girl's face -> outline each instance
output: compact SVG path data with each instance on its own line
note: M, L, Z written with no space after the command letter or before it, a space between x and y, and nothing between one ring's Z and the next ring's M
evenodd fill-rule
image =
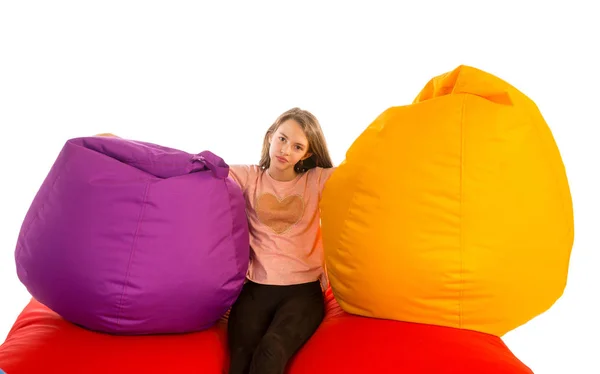
M309 142L301 126L294 119L290 119L283 122L271 136L269 140L270 145L269 149L270 167L282 175L289 176L295 176L294 167L296 163L309 157L308 148Z

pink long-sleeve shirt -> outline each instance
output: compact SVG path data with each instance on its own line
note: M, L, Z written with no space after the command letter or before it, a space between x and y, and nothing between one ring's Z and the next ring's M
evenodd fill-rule
M326 289L328 282L324 266L323 248L321 234L319 203L323 189L334 168L313 168L290 181L276 181L266 171L255 165L231 165L230 175L242 189L246 202L246 208L249 224L251 253L247 278L255 283L275 285L287 285L304 283L320 280L322 287Z

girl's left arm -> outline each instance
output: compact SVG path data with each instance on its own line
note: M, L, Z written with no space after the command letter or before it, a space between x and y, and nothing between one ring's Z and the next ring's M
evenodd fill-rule
M333 167L331 168L325 168L321 170L321 174L319 180L319 187L318 185L319 191L319 197L321 197L324 188L327 182L331 176L335 171L337 167Z

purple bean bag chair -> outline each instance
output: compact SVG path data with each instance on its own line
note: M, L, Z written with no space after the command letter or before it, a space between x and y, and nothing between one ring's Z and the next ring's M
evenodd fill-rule
M209 328L227 311L237 298L245 279L249 258L249 236L243 195L236 183L228 177L229 167L222 159L207 151L195 155L152 144L108 137L87 137L68 140L33 201L21 227L15 254L18 276L33 297L68 320L85 328L106 333L130 335L191 332Z

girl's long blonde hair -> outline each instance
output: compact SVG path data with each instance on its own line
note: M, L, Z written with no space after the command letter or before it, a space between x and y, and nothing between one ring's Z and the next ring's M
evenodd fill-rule
M270 136L274 133L283 122L292 119L300 125L306 136L308 141L308 148L307 153L311 153L310 157L300 161L294 166L294 170L298 173L305 172L314 167L329 168L333 167L323 132L319 122L315 116L308 111L295 107L281 114L269 128L265 134L263 144L259 166L265 170L269 168L270 164L269 148L270 148L269 140Z

